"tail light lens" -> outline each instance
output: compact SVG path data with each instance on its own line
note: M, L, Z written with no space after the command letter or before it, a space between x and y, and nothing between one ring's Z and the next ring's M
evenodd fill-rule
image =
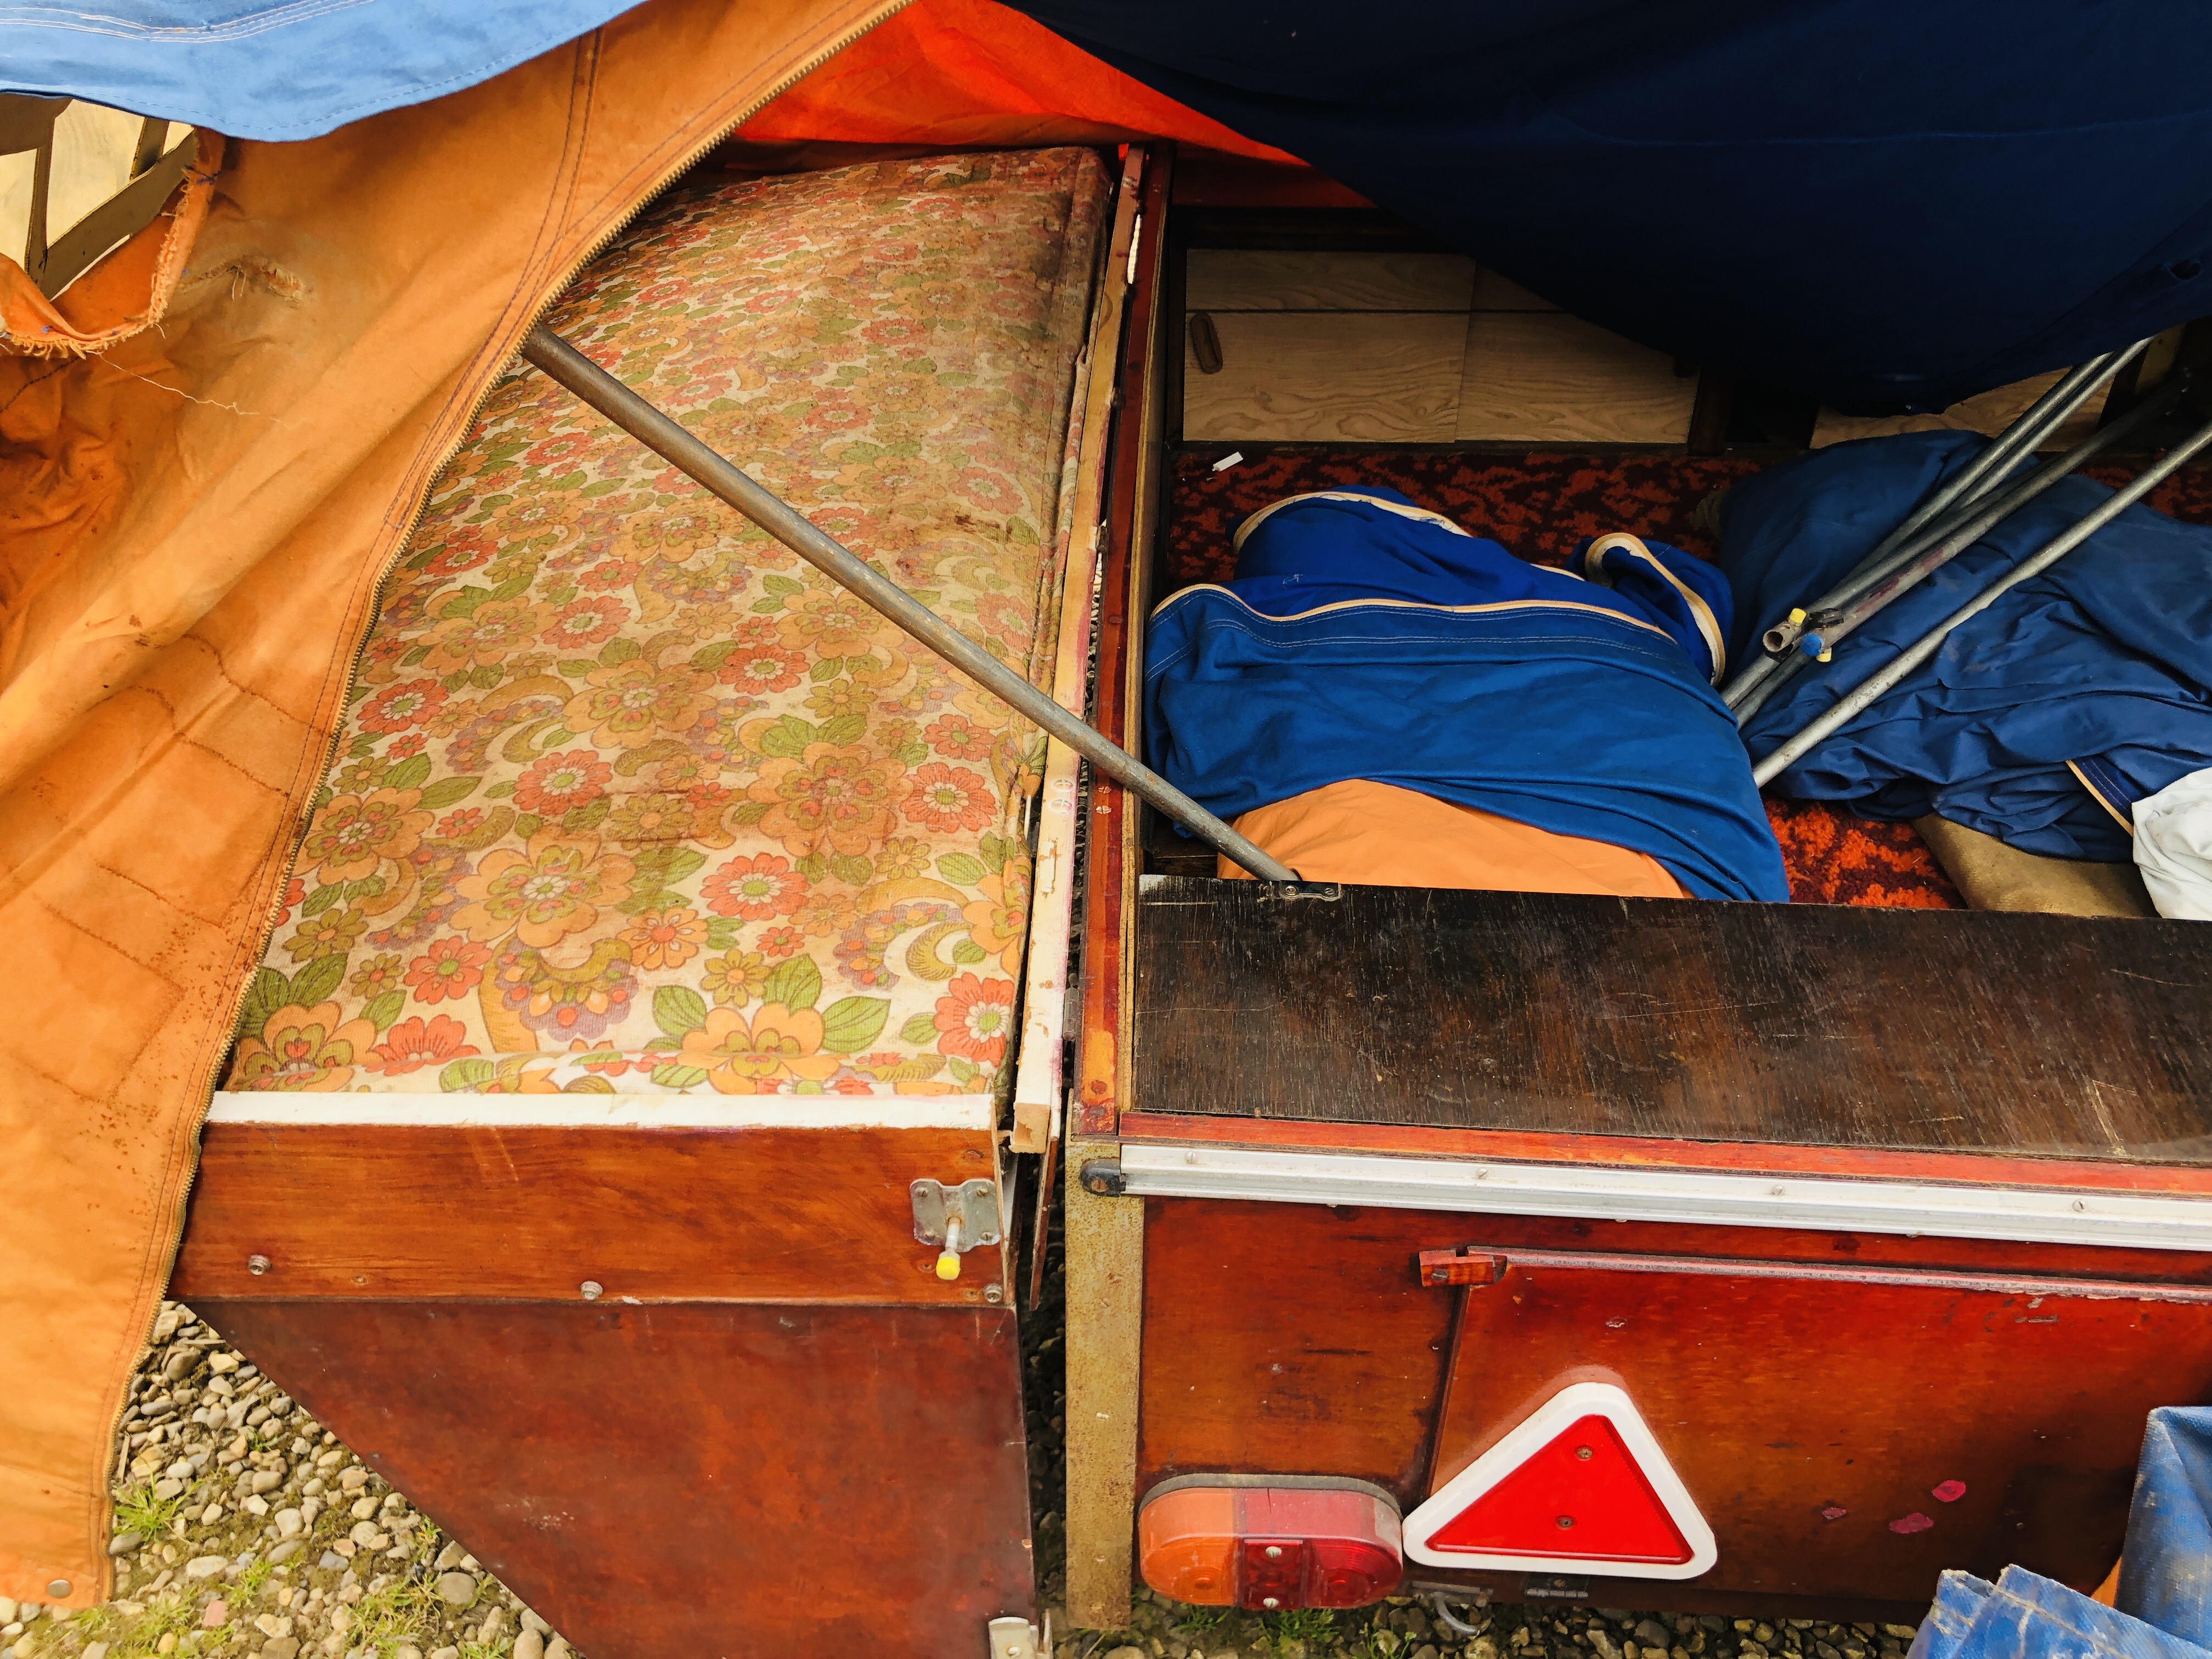
M1395 1589L1402 1574L1399 1511L1390 1494L1367 1483L1324 1477L1195 1476L1169 1481L1149 1494L1139 1516L1139 1559L1142 1578L1154 1591L1188 1603L1267 1610L1296 1607L1347 1608L1377 1601Z

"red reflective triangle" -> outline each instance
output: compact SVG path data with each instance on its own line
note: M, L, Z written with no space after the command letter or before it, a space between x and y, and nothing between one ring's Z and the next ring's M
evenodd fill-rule
M1573 1422L1427 1537L1428 1547L1435 1551L1672 1565L1689 1563L1694 1551L1612 1420L1593 1413Z

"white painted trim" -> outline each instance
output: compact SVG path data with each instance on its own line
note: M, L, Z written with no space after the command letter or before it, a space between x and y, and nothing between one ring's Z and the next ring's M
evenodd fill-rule
M257 1091L216 1092L207 1121L216 1123L278 1125L710 1129L793 1128L828 1130L860 1128L994 1130L997 1115L988 1096L883 1097L834 1095L730 1097L684 1093L576 1094L486 1094L466 1092L302 1092Z
M1405 1554L1422 1565L1463 1569L1549 1571L1650 1579L1692 1579L1711 1570L1718 1559L1714 1534L1656 1438L1624 1389L1611 1384L1582 1382L1561 1390L1407 1516L1402 1524ZM1675 1564L1621 1561L1571 1555L1552 1556L1432 1549L1429 1540L1440 1530L1577 1421L1595 1414L1612 1423L1692 1552L1688 1561Z
M2162 1249L2212 1249L2212 1170L2206 1172L2203 1196L1673 1170L1591 1164L1536 1164L1124 1142L1120 1160L1128 1192L1143 1194L1497 1213L1887 1233Z

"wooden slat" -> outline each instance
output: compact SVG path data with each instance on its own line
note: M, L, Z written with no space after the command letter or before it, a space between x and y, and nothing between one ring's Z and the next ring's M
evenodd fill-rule
M577 1302L585 1280L600 1283L608 1299L797 1299L828 1303L975 1304L1004 1272L999 1249L970 1251L961 1279L947 1284L934 1278L935 1250L914 1240L909 1182L921 1177L950 1183L993 1174L991 1134L981 1130L789 1129L723 1130L299 1126L210 1123L171 1293L182 1297L519 1298ZM248 1266L256 1255L270 1264L258 1275Z
M1136 1106L1217 1115L1415 1124L1447 1127L2092 1158L2197 1167L2212 1164L2212 962L2193 923L1349 887L1335 901L1280 901L1258 884L1166 878L1145 893L1138 925Z
M1477 282L1475 264L1462 256L1433 252L1198 249L1188 255L1185 304L1192 311L1316 310L1352 311L1467 311Z
M1462 314L1410 313L1214 313L1224 365L1218 374L1201 374L1184 340L1184 436L1190 441L1447 442L1460 422L1460 385L1467 319Z
M1473 316L1466 335L1463 378L1453 436L1462 441L1583 442L1674 444L1686 441L1696 395L1696 379L1675 375L1672 359L1563 313L1481 312Z
M1013 1310L775 1306L219 1301L195 1304L216 1328L583 1651L634 1659L805 1655L978 1659L988 1619L1035 1607L1018 1347Z

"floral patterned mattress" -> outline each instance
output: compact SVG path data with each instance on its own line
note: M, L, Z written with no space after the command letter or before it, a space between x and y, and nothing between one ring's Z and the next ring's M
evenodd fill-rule
M1024 829L1043 746L1031 728L540 374L520 369L498 383L386 585L323 787L242 1019L228 1089L899 1094L993 1092L1010 1073L1029 879ZM1036 681L1050 679L1070 408L1109 181L1092 151L1065 149L896 161L763 180L691 182L657 204L562 296L550 325Z

